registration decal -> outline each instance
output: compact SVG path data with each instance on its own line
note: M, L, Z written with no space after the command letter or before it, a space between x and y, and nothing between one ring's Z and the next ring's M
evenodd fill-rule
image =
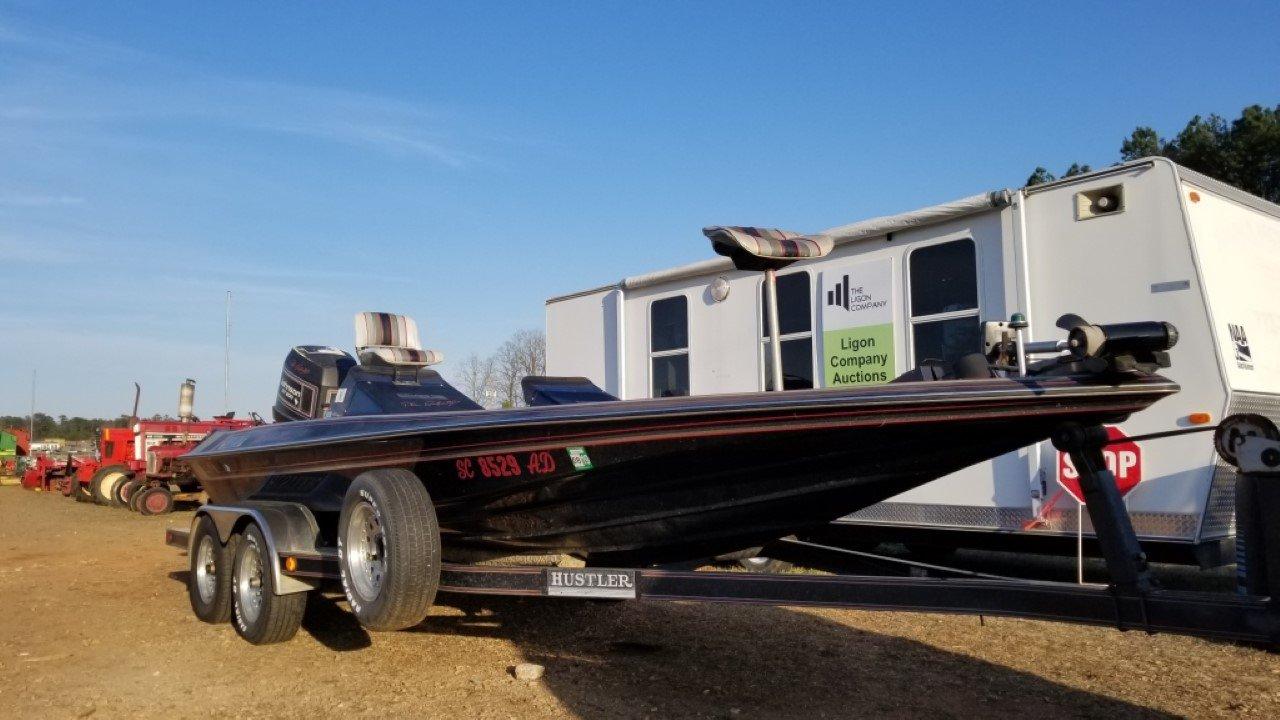
M576 470L590 470L594 468L593 464L585 448L580 446L567 448L570 461Z

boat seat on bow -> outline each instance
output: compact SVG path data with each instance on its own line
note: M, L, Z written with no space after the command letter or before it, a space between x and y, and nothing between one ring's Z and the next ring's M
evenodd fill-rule
M357 358L362 365L380 366L421 367L440 363L444 359L441 352L422 349L417 326L414 320L407 316L376 312L362 312L355 315L356 350Z
M802 259L823 257L833 249L833 239L827 235L802 235L798 233L776 229L736 226L712 226L703 228L704 235L711 240L715 253L732 258L736 268L743 270L760 270L780 268Z

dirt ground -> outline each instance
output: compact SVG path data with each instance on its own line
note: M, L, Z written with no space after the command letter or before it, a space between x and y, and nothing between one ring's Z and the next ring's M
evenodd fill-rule
M161 541L165 525L187 526L191 513L149 518L10 487L0 487L0 718L301 717L579 718L1092 717L1280 717L1280 655L1228 644L1030 621L915 614L664 603L595 604L561 600L465 600L445 596L426 621L412 631L370 635L357 626L336 599L314 598L299 637L283 645L256 648L238 639L229 625L209 626L192 617L185 592L187 558ZM510 668L527 660L547 667L541 681L515 681Z

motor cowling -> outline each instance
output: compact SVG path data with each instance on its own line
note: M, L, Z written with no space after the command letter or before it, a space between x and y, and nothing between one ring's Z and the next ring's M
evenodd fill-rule
M292 348L284 362L272 412L275 422L321 418L334 401L339 389L349 370L356 365L355 359L345 351L333 347L304 345Z

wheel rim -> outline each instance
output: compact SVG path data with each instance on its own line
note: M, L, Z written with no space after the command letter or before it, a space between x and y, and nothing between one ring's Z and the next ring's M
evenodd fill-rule
M352 586L361 599L368 601L378 597L383 582L385 570L385 546L383 529L378 514L371 504L361 501L352 511L346 530L345 544L346 565Z
M246 535L244 545L237 564L235 578L237 605L244 623L250 625L256 622L261 612L263 601L263 576L262 557L256 539Z
M108 501L111 501L116 492L118 486L126 477L124 473L116 471L107 474L103 479L101 485L103 498Z
M163 491L154 490L147 493L142 499L148 511L154 514L162 513L166 508L168 504L168 500Z
M203 535L197 548L194 570L197 592L203 604L212 604L217 591L217 573L215 549L215 541L211 535Z

